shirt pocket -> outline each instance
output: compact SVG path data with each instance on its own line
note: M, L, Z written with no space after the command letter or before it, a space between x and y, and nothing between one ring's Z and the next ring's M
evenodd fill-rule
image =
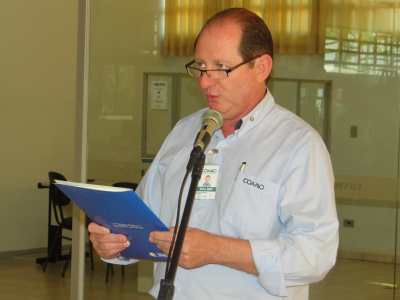
M268 227L271 220L273 211L277 215L277 208L276 208L279 192L279 185L242 172L240 172L235 180L232 192L221 208L221 225L223 231L228 231L227 234L246 239L255 238L265 238L268 233Z

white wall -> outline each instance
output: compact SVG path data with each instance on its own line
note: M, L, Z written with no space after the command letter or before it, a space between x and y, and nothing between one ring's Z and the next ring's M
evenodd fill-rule
M0 252L14 251L47 247L47 239L48 190L37 190L37 182L48 181L47 173L51 170L59 172L70 178L73 174L75 108L77 17L77 1L29 0L0 1L0 135L1 139L0 154L0 218L1 222L0 231L1 240Z

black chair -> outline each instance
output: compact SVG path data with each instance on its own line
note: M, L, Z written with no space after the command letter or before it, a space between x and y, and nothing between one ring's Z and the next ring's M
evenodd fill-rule
M53 252L54 247L58 239L64 239L71 240L71 238L61 234L63 229L72 231L72 217L64 217L63 209L66 205L70 204L71 200L54 185L55 180L61 180L66 181L66 178L62 175L56 172L48 172L50 186L49 189L49 195L53 209L54 217L58 226L57 227L57 231L54 237L50 250L48 251L48 255L42 269L45 271L50 258ZM72 247L71 247L64 266L61 276L64 277L67 268L71 257L71 253ZM89 240L89 253L91 260L91 269L94 270L93 254L92 245ZM90 219L86 217L86 223L90 223Z
M138 185L137 183L127 182L117 182L112 185L112 186L117 187L128 188L133 190L137 190L136 189ZM113 264L109 263L107 263L106 276L106 277L105 281L108 282L109 278L109 274L114 275L114 273ZM121 265L121 273L123 277L124 275L124 267L125 266Z

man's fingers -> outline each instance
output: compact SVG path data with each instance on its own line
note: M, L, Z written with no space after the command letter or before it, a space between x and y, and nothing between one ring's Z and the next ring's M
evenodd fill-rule
M88 226L88 230L90 233L89 238L92 243L93 247L100 256L104 258L112 258L125 249L130 246L130 243L125 235L117 234L110 233L109 229L92 222Z
M130 242L129 241L123 242L118 241L119 235L98 235L96 238L96 234L91 234L90 239L92 242L93 247L100 256L104 258L112 258L130 246ZM111 242L107 241L109 237L113 237L115 236L117 237L117 241L115 242Z
M170 231L155 231L150 233L150 239L149 237L150 242L156 243L159 242L170 242L172 239L173 233Z
M123 246L128 247L129 245L129 241L128 241L126 236L125 235L115 234L101 234L91 233L89 237L89 238L92 243L103 244L113 243L117 244L117 243Z
M101 257L105 259L111 259L117 256L123 249L122 250L116 249L112 249L114 250L102 251L100 250L96 252L101 256L99 257Z
M114 252L118 253L122 251L128 247L131 244L128 242L123 244L121 243L104 243L99 246L100 249L98 250L101 252ZM126 246L127 244L128 246Z
M93 222L91 222L88 226L88 230L90 233L103 234L109 234L110 232L108 228L99 225Z

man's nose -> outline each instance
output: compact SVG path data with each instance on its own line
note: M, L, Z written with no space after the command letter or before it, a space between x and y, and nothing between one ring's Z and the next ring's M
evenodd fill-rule
M216 85L217 81L217 80L209 78L207 74L206 73L202 73L204 74L199 78L199 82L200 88L204 89L210 87L208 86Z

